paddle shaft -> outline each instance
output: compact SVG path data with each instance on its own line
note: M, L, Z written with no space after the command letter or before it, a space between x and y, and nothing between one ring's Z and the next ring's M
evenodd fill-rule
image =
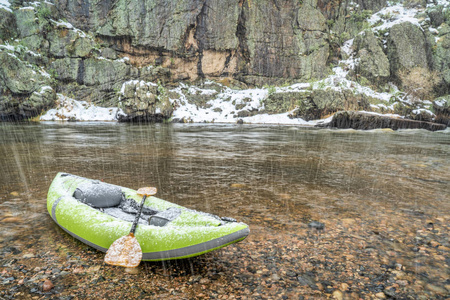
M143 209L143 208L147 195L144 195L138 211L137 213L134 221L131 228L130 233L134 235L137 225L138 222Z

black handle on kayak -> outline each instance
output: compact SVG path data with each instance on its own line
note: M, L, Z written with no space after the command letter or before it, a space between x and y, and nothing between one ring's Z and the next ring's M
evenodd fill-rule
M134 235L137 225L138 222L143 209L143 208L147 195L144 195L138 211L137 213L131 229L130 232L131 233Z

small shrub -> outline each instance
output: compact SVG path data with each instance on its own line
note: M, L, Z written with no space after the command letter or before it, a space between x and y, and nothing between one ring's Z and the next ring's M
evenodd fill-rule
M36 13L39 19L39 20L46 19L50 18L51 16L51 10L47 7L40 7Z
M408 8L414 8L422 6L426 6L426 1L422 0L405 0L404 2L404 6Z
M369 18L370 18L373 13L371 10L362 10L364 11L353 13L350 17L350 21L357 23L362 22Z
M428 99L432 98L433 94L433 90L436 85L440 83L441 79L438 72L429 70L421 67L417 67L410 70L401 70L399 73L399 77L401 81L403 90L409 95L412 96L414 101L421 99Z
M276 92L276 87L271 85L270 86L268 85L264 85L264 89L265 87L268 91L268 96L270 96Z

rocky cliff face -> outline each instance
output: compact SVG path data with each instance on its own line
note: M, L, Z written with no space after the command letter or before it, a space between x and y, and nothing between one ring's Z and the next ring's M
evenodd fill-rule
M151 64L161 65L171 69L174 79L187 79L194 80L200 77L214 77L231 75L251 84L264 84L273 79L307 80L311 78L322 78L327 72L327 60L329 55L328 30L326 19L318 7L317 1L225 0L169 1L162 0L146 1L83 1L75 6L71 0L56 1L56 5L61 14L77 27L93 33L117 51L130 57L132 65L140 66Z
M104 106L119 106L125 108L128 115L146 119L169 118L174 108L169 108L170 102L154 87L148 89L144 95L137 95L140 86L150 87L159 82L166 85L181 81L193 82L207 77L219 81L226 77L228 83L237 87L272 85L317 81L329 77L338 65L346 72L342 80L333 80L334 87L278 97L274 93L265 101L281 109L265 108L264 111L273 113L298 107L293 116L307 118L322 117L342 109L380 109L370 96L354 93L355 85L366 85L379 92L388 91L390 82L402 87L403 75L418 67L435 73L439 80L432 88L433 97L443 96L449 93L450 79L450 28L449 4L431 5L425 9L426 1L414 1L418 8L414 21L398 22L393 26L383 28L383 23L397 19L404 11L386 10L387 0L310 0L296 1L274 0L187 0L180 1L150 0L133 1L121 0L62 0L28 3L18 0L12 1L9 5L0 7L0 93L2 118L26 118L39 114L54 103L56 92ZM37 97L41 90L50 91L39 95L41 100L32 100L36 105L32 110L28 109L31 97ZM121 90L126 82L138 82L124 94ZM336 85L343 85L343 80L351 80L345 89L336 89ZM405 108L406 103L400 101L403 111L412 112L414 108ZM396 109L392 107L380 110L392 113Z

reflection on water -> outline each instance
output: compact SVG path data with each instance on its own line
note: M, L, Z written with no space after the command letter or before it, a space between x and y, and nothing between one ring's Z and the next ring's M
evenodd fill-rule
M108 123L44 123L38 124L0 124L0 208L2 227L9 227L0 236L0 241L3 248L17 235L33 235L33 228L49 228L53 225L46 212L46 195L49 184L57 172L62 171L133 188L151 185L157 186L161 198L192 208L222 215L231 216L248 223L251 227L281 230L286 234L295 233L301 225L313 220L323 221L329 227L341 220L359 220L368 226L374 225L383 228L393 226L405 236L414 235L427 219L438 217L445 221L449 220L450 154L450 132L404 131L383 131L322 130L283 126L252 126L172 124L140 125Z

